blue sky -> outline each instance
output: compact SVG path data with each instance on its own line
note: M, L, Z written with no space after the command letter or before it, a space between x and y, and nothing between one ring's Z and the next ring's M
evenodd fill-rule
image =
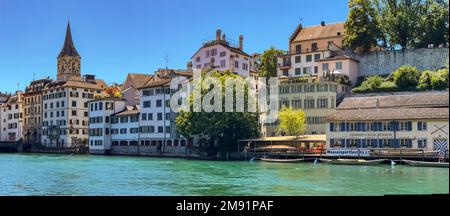
M244 34L244 48L247 53L261 52L272 46L287 50L288 38L301 20L304 26L319 24L322 20L329 23L344 21L348 12L346 0L244 0L213 1L209 0L64 0L0 0L0 91L16 91L18 82L21 90L33 79L34 72L36 79L48 76L56 78L56 57L62 48L68 17L70 17L72 32L76 48L82 57L82 74L94 74L108 83L123 82L128 72L145 73L153 73L156 69L166 67L165 55L168 54L168 68L185 68L188 60L201 45L203 40L215 38L215 29L219 28L229 37L237 41L239 34Z

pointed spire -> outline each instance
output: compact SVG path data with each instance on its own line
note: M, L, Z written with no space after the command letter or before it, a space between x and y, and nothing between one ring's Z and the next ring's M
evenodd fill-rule
M64 45L59 55L57 56L60 57L69 56L78 57L80 56L76 50L73 43L70 26L70 22L68 21Z

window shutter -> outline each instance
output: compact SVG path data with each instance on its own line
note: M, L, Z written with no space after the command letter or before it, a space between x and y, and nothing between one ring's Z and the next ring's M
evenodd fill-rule
M400 148L400 140L398 139L393 139L392 141L394 148Z
M345 124L343 121L340 126L340 130L342 131L346 131L345 128L346 130L345 125Z
M363 140L359 139L357 141L357 146L358 148L362 148L362 141Z
M408 148L412 148L412 140L410 139L408 139Z
M378 139L378 148L382 148L383 147L382 144L382 139Z

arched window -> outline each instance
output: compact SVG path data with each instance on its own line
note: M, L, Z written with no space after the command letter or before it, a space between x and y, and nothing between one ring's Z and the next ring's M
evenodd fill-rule
M172 146L172 141L171 140L167 140L166 143L167 146Z
M181 140L181 146L186 146L186 140Z
M179 146L179 141L176 139L174 142L174 146Z

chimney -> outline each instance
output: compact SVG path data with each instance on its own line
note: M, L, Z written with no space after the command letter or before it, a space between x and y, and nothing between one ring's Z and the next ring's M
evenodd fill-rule
M224 33L222 36L222 39L225 43L226 41L226 35Z
M239 38L239 48L242 52L243 50L243 38L244 40L243 35L240 35Z
M325 22L323 21L321 21L321 26L325 26Z
M193 65L192 61L188 61L187 64L187 70L190 71L192 70Z
M221 31L220 27L219 29L216 30L216 41L220 41Z

